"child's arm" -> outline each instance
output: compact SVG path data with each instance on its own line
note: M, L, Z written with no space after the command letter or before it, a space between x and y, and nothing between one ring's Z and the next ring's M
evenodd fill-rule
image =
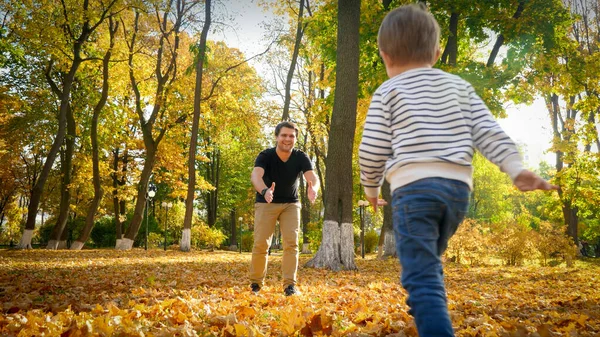
M543 190L555 190L559 187L549 183L534 173L523 168L521 157L515 144L495 120L485 104L481 99L474 91L472 87L468 86L473 124L472 132L474 144L481 153L489 160L500 167L502 171L508 174L517 188L522 191Z
M384 178L385 166L387 161L392 155L391 141L392 135L390 124L390 114L382 96L377 90L373 97L367 114L361 143L359 149L359 156L360 174L361 182L364 187L365 193L368 200L377 200L382 182Z
M494 118L485 104L470 85L468 85L470 107L467 108L471 111L472 129L472 136L473 142L478 151L484 155L487 159L496 165L504 172L508 174L513 182L522 170L524 169L521 156L514 142L504 131Z

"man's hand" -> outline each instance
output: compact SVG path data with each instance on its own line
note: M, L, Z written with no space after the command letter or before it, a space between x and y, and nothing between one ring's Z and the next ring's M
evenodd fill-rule
M540 177L536 174L528 170L524 170L514 179L514 184L519 190L524 192L528 191L539 190L557 190L558 186L549 183L545 180Z
M307 193L310 203L314 203L316 199L317 195L317 190L313 185L312 181L308 181L308 186Z
M372 206L375 212L377 212L378 208L378 206L384 206L388 204L384 199L379 199L376 197L370 198L372 197L367 197L367 199Z
M271 203L273 201L274 195L275 183L273 182L270 188L265 192L264 197L267 202L267 203Z

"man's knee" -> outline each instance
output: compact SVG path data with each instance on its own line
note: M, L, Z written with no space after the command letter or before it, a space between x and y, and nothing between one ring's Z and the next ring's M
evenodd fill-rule
M268 250L270 246L269 242L261 240L262 241L255 241L253 246L253 250L257 252L266 253Z

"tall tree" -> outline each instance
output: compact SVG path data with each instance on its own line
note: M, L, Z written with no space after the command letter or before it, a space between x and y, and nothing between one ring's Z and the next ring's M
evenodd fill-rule
M60 152L60 162L62 176L60 192L60 196L59 214L51 233L50 238L47 244L47 249L52 249L65 248L66 244L66 240L60 240L66 226L70 211L71 193L71 188L73 161L73 156L75 151L76 131L76 122L73 113L71 104L69 102L66 113L67 125L67 131L64 140L64 147ZM49 66L46 74L47 80L54 93L60 98L62 92L54 82L50 74L51 66Z
M290 119L290 113L289 115L291 96L291 90L293 77L297 62L302 40L308 21L304 21L304 17L305 1L307 2L306 8L309 0L299 0L299 7L297 19L297 24L291 61L286 79L283 110L282 117L282 121L286 121Z
M181 31L185 25L193 7L198 4L197 2L189 3L184 0L168 0L151 5L155 22L154 21L156 31L146 31L147 26L150 26L150 16L143 16L140 9L135 8L133 23L130 31L125 34L129 39L128 45L129 51L128 61L130 83L134 94L135 110L138 116L145 149L144 163L137 187L136 195L136 202L132 219L124 237L116 249L128 250L132 248L134 240L142 224L143 214L148 198L147 191L157 157L160 143L169 129L184 121L188 114L183 112L174 122L168 113L169 100L169 93L178 77L178 59L180 52ZM153 102L151 110L147 114L143 106L146 98L142 96L141 87L144 81L140 80L138 71L140 64L134 64L135 56L142 57L139 52L140 45L157 36L158 49L154 52L154 92L152 96ZM140 18L144 20L140 26Z
M111 60L112 50L115 43L115 36L120 23L109 16L108 26L109 36L109 45L102 62L102 82L101 97L94 107L93 112L90 139L91 137L92 153L93 176L92 180L94 188L94 194L93 199L88 208L84 227L81 232L79 237L70 247L71 250L80 250L89 238L93 227L96 214L104 192L101 186L101 181L99 163L98 134L98 126L100 115L107 101L109 88L109 64Z
M29 19L25 26L29 28L41 22L52 24L57 28L65 33L64 40L69 42L69 65L65 71L59 96L60 104L57 116L58 122L58 129L52 145L47 155L44 167L34 188L28 208L26 226L18 247L23 249L31 247L31 240L41 198L46 181L65 137L67 125L67 116L70 103L71 90L78 68L85 59L82 52L91 35L106 18L116 5L117 0L110 0L98 7L90 5L89 0L84 0L82 5L68 7L66 2L62 1L62 9L51 6L41 8L50 8L54 13L48 13L37 8L29 8ZM40 32L47 30L46 26L38 26ZM58 20L47 20L48 17L54 17ZM47 35L41 32L40 36ZM50 65L54 62L51 58ZM44 43L47 41L38 41Z
M183 229L182 239L180 245L181 251L189 251L191 248L191 232L196 186L196 157L198 134L199 121L201 112L202 78L206 52L206 45L208 33L211 23L211 0L205 0L205 19L199 43L195 69L196 73L195 89L194 94L194 102L193 119L189 152L188 157L188 184L186 200L186 208Z
M353 209L352 196L352 158L356 121L356 113L358 93L359 48L360 0L338 0L338 12L337 16L338 28L337 36L336 83L334 98L334 103L329 136L328 155L326 161L327 173L326 171L325 211L321 246L314 257L306 265L310 267L336 269L355 270L352 213Z

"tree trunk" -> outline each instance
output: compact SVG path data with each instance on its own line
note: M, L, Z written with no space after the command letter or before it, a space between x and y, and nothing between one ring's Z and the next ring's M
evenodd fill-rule
M119 156L119 150L117 147L113 152L113 168L112 177L113 185L112 183L113 189L113 209L116 232L117 245L119 245L121 238L122 240L123 233L122 224L120 220L120 208L118 194L118 190L119 182L117 172L118 168Z
M30 202L28 208L25 231L19 244L17 247L21 249L31 248L31 234L35 227L35 223L41 198L45 184L60 148L65 138L67 123L67 112L70 102L70 94L75 75L82 62L81 53L82 48L90 35L99 25L104 20L116 1L111 1L100 15L96 24L90 24L90 18L98 16L84 15L84 21L80 23L81 33L74 41L73 46L73 55L70 69L64 78L62 91L59 89L60 106L58 116L58 129L52 145L39 178L32 191ZM84 12L88 12L89 6L89 1L84 1L83 6ZM51 71L52 64L51 62L45 72L48 77ZM52 90L57 92L58 87L51 81Z
M380 239L379 243L379 247L378 258L385 259L389 257L396 257L397 255L393 225L392 202L392 195L389 183L385 181L382 187L382 194L383 198L387 201L388 205L383 207L384 216Z
M120 243L120 245L115 247L116 249L123 250L130 250L133 246L133 242L141 226L148 197L147 194L148 186L156 158L156 152L154 146L146 145L146 157L139 182L137 188L137 194L133 217L130 225Z
M500 48L503 44L505 39L503 34L501 32L497 37L496 41L488 59L486 66L491 67L494 63ZM521 15L524 9L525 4L525 0L520 0L516 11L512 18L514 19L518 19Z
M441 60L442 63L451 65L455 67L457 62L458 44L458 35L457 33L459 17L459 13L452 11L449 24L449 34L446 46L442 55Z
M573 242L577 245L579 241L578 238L578 219L577 208L572 205L572 202L565 197L561 185L558 191L562 205L563 218L567 228L567 233L573 240ZM555 138L554 142L568 140L566 134L563 139L564 125L562 130L559 129L559 121L561 113L559 103L559 97L555 94L547 96L546 101L547 107L550 113L554 137ZM556 159L555 166L557 173L563 170L564 166L564 153L560 151L556 151ZM567 116L568 118L573 116Z
M157 61L155 67L155 75L157 80L154 98L154 104L149 117L145 119L145 114L142 108L142 98L134 72L133 57L137 49L136 41L139 30L139 11L135 13L133 32L129 43L128 60L130 83L135 96L135 107L140 123L144 144L146 151L146 156L137 189L136 205L131 223L124 237L115 249L126 250L131 249L135 238L141 226L147 199L147 189L155 162L158 147L169 127L165 126L159 129L156 139L153 134L155 123L166 102L165 92L177 75L177 58L180 39L178 34L182 23L182 17L189 8L185 8L186 3L181 0L177 0L175 18L173 22L169 19L171 7L167 8L163 13L162 20L157 16L161 31L169 33L161 34L159 40L159 47L156 53ZM167 64L163 65L163 59L167 56L171 56ZM167 29L168 22L172 22L173 26ZM168 41L171 34L173 34L173 42ZM166 46L172 47L165 51Z
M304 31L307 25L303 23L304 0L300 0L299 3L300 3L297 21L297 27L294 46L291 63L288 72L286 80L284 103L283 111L282 116L282 121L286 121L290 119L289 115L289 111L291 99L291 88L293 76L296 67L297 61L298 56Z
M237 244L238 240L237 230L236 213L235 209L232 209L230 213L231 234L230 241L230 245L229 249L235 252L238 248ZM240 235L239 233L240 237L241 239L241 233Z
M94 196L87 212L85 224L79 237L71 246L71 250L80 250L89 238L94 224L95 216L104 192L101 186L99 167L98 132L98 122L100 114L106 103L108 95L109 85L109 64L115 41L114 37L118 28L118 22L113 21L111 16L109 19L109 32L110 38L109 47L103 59L103 79L102 90L100 99L94 108L91 126L91 136L93 172Z
M206 51L206 44L208 32L211 24L211 0L205 0L205 22L201 34L198 55L196 62L196 72L194 98L193 120L192 129L188 159L188 186L186 200L186 206L183 229L187 229L191 230L194 206L193 202L195 198L196 182L196 173L195 169L199 120L201 112L201 104L203 67ZM183 239L180 243L180 251L190 251L191 247L191 241L184 242Z
M219 189L220 167L220 150L215 147L213 151L208 154L210 160L206 168L206 175L205 179L212 184L215 188L214 190L208 191L205 200L206 200L207 214L207 223L210 228L213 228L216 224L218 212L218 197Z
M352 215L353 208L352 201L352 158L356 121L356 112L358 92L359 44L360 0L339 0L338 5L337 66L336 84L332 117L326 163L327 171L326 175L325 210L322 244L313 259L308 262L306 266L320 268L328 268L332 270L355 270Z
M81 58L79 57L79 53L81 46L76 45L75 49L76 53L70 70L64 81L63 89L60 96L61 100L58 119L58 130L45 162L41 173L33 189L28 207L27 220L26 219L25 231L17 248L22 249L31 249L31 233L35 228L35 222L37 215L40 201L47 178L66 135L67 117L67 111L69 108L70 93L75 74L81 62ZM50 72L51 64L48 68L47 73Z
M67 135L65 139L66 148L62 162L62 169L63 177L61 185L61 196L59 210L59 216L50 236L50 239L47 246L47 249L58 249L67 245L61 238L68 219L70 207L72 168L72 163L74 152L76 133L76 128L75 121L70 106L67 110Z

